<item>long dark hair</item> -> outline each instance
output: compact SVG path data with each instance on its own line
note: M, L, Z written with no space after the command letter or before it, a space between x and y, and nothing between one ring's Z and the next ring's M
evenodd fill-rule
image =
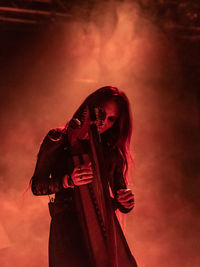
M128 167L128 163L131 156L130 151L130 143L132 132L132 122L129 102L127 97L124 92L120 91L118 88L110 86L106 86L97 90L88 96L81 105L78 109L73 116L73 118L77 118L80 122L81 121L86 107L89 106L97 107L110 100L114 101L117 105L119 110L119 116L112 127L103 133L101 134L102 142L108 144L112 148L117 150L122 159L122 167L125 178L127 173Z

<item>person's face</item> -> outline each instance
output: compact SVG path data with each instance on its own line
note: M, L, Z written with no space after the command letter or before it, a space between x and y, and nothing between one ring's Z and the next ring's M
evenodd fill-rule
M117 119L119 115L119 110L117 105L115 101L110 100L101 105L100 110L99 112L101 113L100 116L102 119L100 125L98 126L98 130L100 134L111 128Z
M97 125L98 131L100 134L111 128L113 126L119 115L119 109L117 105L114 101L110 100L111 101L107 101L100 106L98 108L98 115L99 119ZM88 133L89 121L89 114L90 113L86 112L86 117L84 121L83 126L80 128L73 128L69 127L68 134L70 136L76 139L88 139L89 137Z

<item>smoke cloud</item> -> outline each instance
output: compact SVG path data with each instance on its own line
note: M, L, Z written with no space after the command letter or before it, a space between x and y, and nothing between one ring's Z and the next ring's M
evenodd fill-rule
M133 116L133 127L132 151L134 156L135 166L131 173L130 186L135 194L136 202L135 210L127 215L127 228L126 235L131 249L140 267L180 267L199 266L199 229L200 217L197 207L199 203L198 196L199 178L199 143L196 133L199 121L199 116L192 96L183 90L184 80L177 51L177 45L157 26L152 23L137 4L131 1L107 1L103 3L96 3L86 20L87 6L74 9L74 18L64 24L56 24L37 31L11 33L4 33L4 42L2 42L1 95L0 117L1 123L0 188L1 213L0 226L1 243L0 248L0 264L5 267L20 266L28 266L33 267L48 266L48 238L50 217L48 213L48 197L36 197L26 190L33 172L39 146L44 136L50 129L64 124L69 120L76 109L87 95L101 86L110 85L118 87L126 93L130 100Z

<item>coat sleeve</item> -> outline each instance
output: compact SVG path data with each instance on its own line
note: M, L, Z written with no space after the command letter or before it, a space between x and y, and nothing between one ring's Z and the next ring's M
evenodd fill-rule
M127 213L131 211L133 209L128 209L121 205L117 200L117 191L121 189L127 189L127 185L123 174L123 161L122 157L119 153L118 151L114 151L112 158L112 164L111 171L110 175L112 178L110 183L114 197L114 199L112 199L113 205L115 209L119 209L122 213Z
M34 195L46 195L55 193L64 189L62 185L61 181L53 178L51 178L51 175L52 167L55 162L59 152L62 148L63 142L61 136L61 130L60 133L57 129L53 129L47 134L42 143L38 154L37 159L35 170L33 176L31 180L31 188Z

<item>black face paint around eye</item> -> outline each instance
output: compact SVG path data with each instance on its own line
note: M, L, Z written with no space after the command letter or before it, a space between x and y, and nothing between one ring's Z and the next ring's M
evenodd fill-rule
M115 122L117 118L115 116L112 116L108 117L108 120L112 121L110 122Z

